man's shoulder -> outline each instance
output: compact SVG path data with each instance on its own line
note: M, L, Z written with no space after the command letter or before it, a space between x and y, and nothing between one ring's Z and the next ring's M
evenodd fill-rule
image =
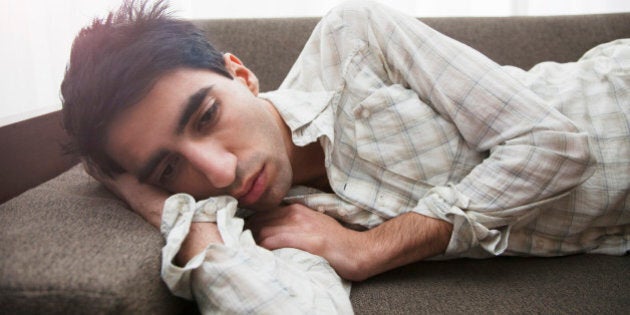
M334 7L326 14L322 20L324 22L344 21L361 20L367 20L377 15L387 14L388 10L383 4L373 1L352 0L348 1L345 1Z
M367 0L349 0L341 3L331 9L329 13L342 13L347 12L366 13L377 12L384 7L382 4L375 1Z

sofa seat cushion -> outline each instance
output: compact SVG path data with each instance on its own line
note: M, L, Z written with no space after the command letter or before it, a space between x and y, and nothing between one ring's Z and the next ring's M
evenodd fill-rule
M0 206L0 306L9 313L82 313L89 309L91 313L135 313L172 314L182 310L194 308L194 304L172 296L159 277L161 248L164 242L159 232L140 217L127 209L125 204L116 199L97 182L89 177L80 166L76 166L58 177L26 192Z
M86 174L80 166L76 166L58 177L0 205L0 307L8 313L128 313L171 314L196 312L195 304L172 296L159 277L161 248L164 241L157 231ZM594 255L578 255L558 258L527 258L505 257L482 260L463 259L448 261L432 261L420 262L396 269L353 285L351 299L357 314L461 313L480 313L489 311L501 313L621 313L630 308L629 292L630 256L620 257Z
M399 268L353 285L351 296L355 312L361 314L486 314L625 314L630 308L630 282L628 278L630 271L630 256L621 257L598 255L575 255L566 257L548 258L503 257L480 260L464 259L445 261L425 261Z

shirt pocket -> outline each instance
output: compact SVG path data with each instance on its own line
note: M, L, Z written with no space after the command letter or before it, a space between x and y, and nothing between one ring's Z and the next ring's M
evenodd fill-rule
M427 104L423 102L413 90L407 89L401 85L390 85L377 90L358 104L353 110L355 118L355 134L357 146L357 154L364 160L377 165L397 174L418 181L424 181L433 185L446 183L457 149L457 131L454 126L445 120Z

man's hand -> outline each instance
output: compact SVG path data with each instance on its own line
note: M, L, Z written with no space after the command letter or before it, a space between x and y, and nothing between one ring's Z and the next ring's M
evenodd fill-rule
M312 210L302 205L295 204L271 211L258 213L249 219L248 224L260 245L270 250L287 247L300 249L325 258L342 278L354 281L360 281L393 268L442 253L446 249L452 230L452 225L447 222L412 213L407 213L392 219L371 230L360 232L348 229L329 216Z
M169 196L168 192L151 185L140 183L135 176L128 173L117 174L113 178L105 175L98 167L86 161L81 161L88 174L89 174L108 188L113 193L128 204L132 209L152 225L159 229L160 227L162 214L164 203ZM192 223L190 228L189 233L175 259L178 265L183 266L193 257L204 249L211 243L223 243L217 227L215 223Z
M169 196L167 192L151 185L140 183L135 176L128 173L117 174L113 177L109 177L102 172L99 167L83 159L82 163L87 173L100 182L118 197L127 203L132 210L140 215L147 221L154 226L159 228L161 223L161 216L164 203Z
M270 211L257 213L248 219L247 224L255 236L260 246L271 250L282 248L297 248L326 258L339 275L347 279L352 279L358 277L355 273L361 266L356 265L360 260L347 258L348 256L355 257L361 249L358 243L361 239L361 233L344 227L332 217L312 210L300 204L294 204Z

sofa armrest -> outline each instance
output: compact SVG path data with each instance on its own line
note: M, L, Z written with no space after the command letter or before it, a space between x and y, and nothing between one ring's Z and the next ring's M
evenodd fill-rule
M61 113L57 111L6 126L0 127L0 147L3 151L0 155L0 198L0 204L30 188L35 186L58 175L78 162L76 157L63 154L61 145L67 141L67 136L61 125Z

